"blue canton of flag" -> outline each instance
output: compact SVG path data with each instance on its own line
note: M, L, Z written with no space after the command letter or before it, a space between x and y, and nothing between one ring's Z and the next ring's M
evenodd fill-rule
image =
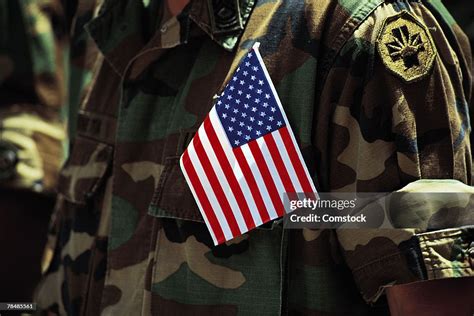
M266 79L265 74L255 51L250 51L242 62L230 82L221 95L216 105L216 110L225 131L230 142L233 147L241 146L249 142L274 131L286 125L281 111L269 83Z

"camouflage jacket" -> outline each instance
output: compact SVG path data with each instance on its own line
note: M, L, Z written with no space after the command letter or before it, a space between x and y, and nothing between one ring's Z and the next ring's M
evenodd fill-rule
M284 230L278 222L258 228L217 248L213 243L180 169L179 158L220 92L249 48L258 40L265 62L319 191L372 192L396 191L419 179L453 179L470 185L472 172L468 107L471 92L470 53L465 37L439 1L327 0L259 1L193 1L176 18L161 1L107 0L98 16L86 26L101 53L94 74L92 87L80 109L74 147L60 177L60 195L51 228L51 243L45 254L52 259L35 296L41 310L55 314L84 315L188 314L227 315L239 314L386 315L382 297L383 287L421 280L473 275L472 247L473 231L468 226L427 232L412 230Z

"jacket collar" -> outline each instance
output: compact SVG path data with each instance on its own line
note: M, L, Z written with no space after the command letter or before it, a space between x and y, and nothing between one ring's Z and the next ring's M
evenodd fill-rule
M243 31L256 1L254 0L197 0L192 3L189 16L195 23L215 41L225 49L231 52L235 47L239 38Z
M136 56L145 50L165 48L169 48L186 43L191 34L192 24L196 25L225 50L233 51L248 20L256 0L192 0L179 16L161 22L155 33L149 41L145 40L142 20L145 10L141 0L106 0L98 16L86 25L87 30L106 59L117 73L123 76L129 62ZM164 0L153 0L159 1L164 8Z

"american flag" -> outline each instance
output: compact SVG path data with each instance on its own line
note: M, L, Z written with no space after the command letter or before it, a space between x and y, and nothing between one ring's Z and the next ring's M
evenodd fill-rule
M305 192L314 196L316 190L305 164L275 89L264 64L256 43L243 60L185 151L180 160L181 168L193 194L213 239L215 245L221 244L269 221L286 214L283 202L284 193Z

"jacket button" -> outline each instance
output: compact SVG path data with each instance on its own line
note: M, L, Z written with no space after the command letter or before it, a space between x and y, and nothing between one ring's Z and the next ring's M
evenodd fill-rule
M16 147L9 143L0 140L0 181L9 179L14 175L17 163L18 163L18 155Z

